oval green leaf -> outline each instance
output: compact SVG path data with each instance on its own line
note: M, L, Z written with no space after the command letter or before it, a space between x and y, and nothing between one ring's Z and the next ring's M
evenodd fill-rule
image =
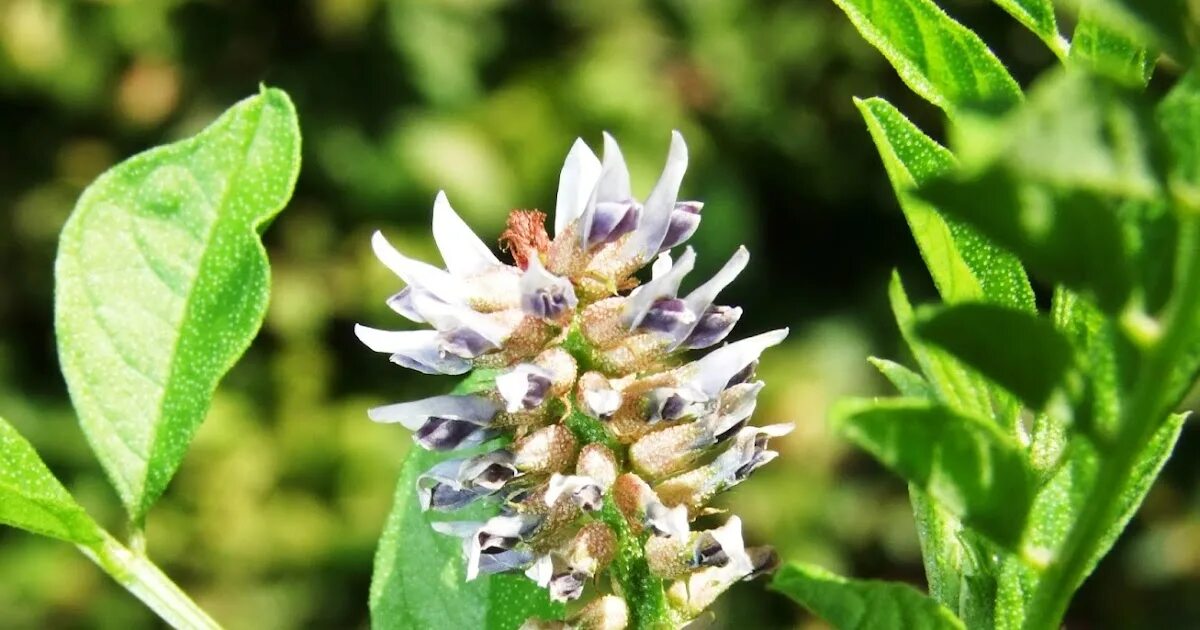
M918 313L917 333L925 340L940 347L1014 394L1035 411L1044 407L1051 395L1062 382L1072 363L1072 348L1070 342L1047 320L1026 312L982 303L966 303L924 310Z
M99 527L77 503L46 466L32 446L6 420L0 419L0 523L27 530L39 534L79 544L92 544L102 539Z
M840 630L873 630L887 628L914 630L962 630L965 626L953 613L911 586L897 582L846 579L815 566L798 563L789 563L781 568L773 579L771 588L785 594Z
M1005 109L1019 102L1022 98L1020 88L999 60L976 34L951 18L930 0L834 0L866 40L878 49L895 68L903 81L917 94L949 113L966 106Z
M913 399L863 400L849 399L836 404L831 414L844 434L890 469L926 492L965 523L1008 549L1016 549L1021 539L1034 492L1034 477L1021 446L991 422L960 414L940 405Z
M300 136L294 108L284 91L264 88L260 94L236 104L196 137L144 152L110 169L86 189L62 232L56 264L56 327L60 360L72 399L88 439L134 521L139 523L173 476L209 406L216 385L249 345L265 316L269 290L269 265L258 235L288 201L300 167Z

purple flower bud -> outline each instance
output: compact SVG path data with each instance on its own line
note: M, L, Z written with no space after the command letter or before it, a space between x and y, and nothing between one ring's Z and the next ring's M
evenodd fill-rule
M585 247L590 248L603 244L610 243L636 229L640 220L642 209L641 205L633 200L618 202L597 201Z
M741 307L713 306L708 308L700 318L698 323L683 342L680 347L687 349L701 349L709 347L723 340L732 330L740 318L742 311Z
M659 251L665 251L683 243L695 233L700 223L703 203L694 201L677 202L672 210L666 235Z
M672 336L696 320L696 316L687 309L684 300L677 298L661 298L652 305L638 326L638 330L664 333Z

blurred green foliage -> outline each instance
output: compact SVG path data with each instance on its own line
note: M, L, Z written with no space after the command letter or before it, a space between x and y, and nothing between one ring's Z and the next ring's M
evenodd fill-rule
M898 341L884 298L888 272L895 265L914 283L926 275L852 97L880 94L928 130L941 129L940 113L911 94L832 3L821 1L704 1L326 0L245 3L228 0L0 0L0 413L13 422L100 523L120 532L121 509L71 414L55 357L52 326L52 268L57 236L81 189L108 166L139 150L192 133L265 80L294 96L304 134L304 164L294 201L267 233L274 286L265 331L223 384L180 474L148 521L149 552L216 617L233 628L364 627L371 560L409 434L367 421L366 407L442 391L452 382L395 369L356 344L352 322L389 323L384 301L400 284L373 260L367 244L371 229L384 228L404 250L433 258L428 222L434 193L441 187L480 234L497 236L509 208L550 207L561 159L577 134L594 143L605 128L621 141L640 191L655 178L670 128L682 129L694 154L683 195L705 201L704 221L693 243L712 266L743 242L755 258L725 296L746 308L742 334L788 324L796 332L786 345L766 356L760 371L766 383L756 423L796 420L797 430L780 444L784 456L724 499L743 518L752 541L771 541L784 558L813 561L845 574L924 583L912 521L903 485L832 435L825 414L834 398L883 390L865 355L897 356ZM1200 436L1192 424L1128 535L1077 597L1067 622L1081 627L1200 626ZM155 628L152 614L66 545L5 529L0 535L0 628ZM952 15L979 32L1023 84L1054 60L1044 46L996 7L979 0L946 3ZM795 627L814 623L781 596L750 582L721 600L716 626ZM916 298L933 295L927 280L911 288Z

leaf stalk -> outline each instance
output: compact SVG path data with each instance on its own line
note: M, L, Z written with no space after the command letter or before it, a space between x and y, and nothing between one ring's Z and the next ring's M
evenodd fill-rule
M103 536L99 542L89 545L77 545L81 552L172 627L189 630L220 630L221 626L209 616L151 561L143 554L128 548L106 532L102 532Z

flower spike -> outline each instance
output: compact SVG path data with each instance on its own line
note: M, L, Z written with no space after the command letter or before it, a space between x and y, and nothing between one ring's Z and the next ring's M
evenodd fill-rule
M366 346L402 366L425 374L471 374L469 391L377 407L367 413L373 421L403 425L422 449L449 452L477 449L435 464L414 481L420 509L441 514L490 506L494 516L482 521L433 521L435 531L460 539L467 580L496 573L524 574L558 603L581 600L567 621L527 620L522 629L616 630L629 627L682 626L696 619L728 586L772 570L778 559L769 547L746 547L737 515L708 530L696 518L715 512L709 504L715 495L738 484L779 455L770 442L791 430L791 424L756 426L750 422L764 384L754 377L762 353L786 339L784 328L721 345L741 318L742 308L715 301L748 265L749 252L740 246L718 272L686 293L680 289L696 265L697 252L685 243L700 227L703 203L678 199L689 156L681 134L673 131L663 172L646 198L634 198L627 164L615 138L604 132L602 160L581 139L574 142L561 168L551 238L544 213L533 209L511 211L499 244L512 260L503 260L469 228L440 191L433 205L433 236L445 268L404 256L378 231L371 239L375 255L403 281L386 303L394 312L423 327L399 332L357 325L354 333ZM629 576L661 581L663 595L652 619ZM687 363L686 351L715 348Z

